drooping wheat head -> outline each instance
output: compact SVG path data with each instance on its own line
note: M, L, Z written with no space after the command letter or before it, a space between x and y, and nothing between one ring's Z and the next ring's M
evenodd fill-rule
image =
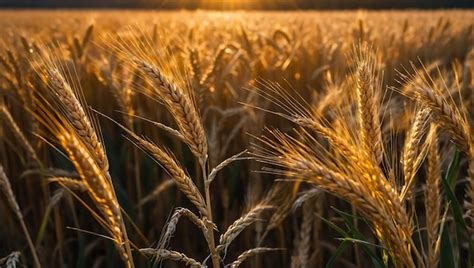
M36 92L37 111L31 111L37 120L45 127L47 132L43 134L45 139L57 144L61 148L76 170L89 195L100 212L101 216L91 210L92 214L111 236L123 260L128 267L134 267L133 259L131 254L130 243L124 223L120 206L117 199L108 168L108 162L102 142L99 138L94 127L68 82L64 78L59 69L51 68L38 74L48 74L45 78L52 92ZM42 68L50 68L46 63Z
M207 140L200 118L196 109L192 102L182 89L177 88L176 84L171 83L157 68L146 62L138 61L137 64L138 68L144 72L148 77L152 79L157 86L154 88L158 91L162 101L166 103L168 108L174 117L178 125L180 130L191 150L199 159L207 159Z
M319 188L350 202L364 214L373 224L374 232L381 241L389 248L395 259L410 267L414 267L409 249L412 231L404 207L400 204L397 193L388 183L377 186L377 181L387 180L376 176L377 173L368 173L356 165L360 163L353 163L339 168L326 159L319 156L312 148L318 148L313 145L308 145L308 141L313 141L310 135L305 135L306 141L301 141L276 131L272 131L273 139L267 138L262 138L262 142L266 145L266 148L258 149L256 155L261 161L271 164L281 168L272 171L278 174L282 173L293 177L302 177Z
M414 74L410 76L401 76L405 81L410 84L412 90L404 94L416 101L418 105L430 109L434 121L439 128L447 132L455 145L468 156L468 165L469 185L466 193L467 199L465 203L466 213L470 223L471 237L474 232L473 223L474 225L474 149L472 131L469 121L466 116L466 108L461 102L460 106L456 105L454 98L449 90L445 89L446 85L442 78L440 71L438 72L441 78L437 79L431 75L423 65L421 70L417 70L414 66Z

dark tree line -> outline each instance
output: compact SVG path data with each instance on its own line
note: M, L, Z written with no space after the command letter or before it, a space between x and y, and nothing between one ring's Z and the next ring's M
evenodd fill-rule
M231 8L273 9L354 9L358 8L375 9L384 9L391 8L395 9L404 8L474 8L474 0L356 0L257 0L250 0L232 1L232 4L226 4L229 0L0 0L0 7L10 7L49 8L53 7L96 8L155 8L168 9L185 8L189 9L204 8L220 9Z

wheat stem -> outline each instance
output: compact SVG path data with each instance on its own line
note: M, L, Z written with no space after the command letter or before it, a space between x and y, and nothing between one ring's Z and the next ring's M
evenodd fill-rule
M208 226L209 234L209 238L208 245L211 253L211 257L213 265L214 268L216 268L220 267L220 259L216 249L215 242L214 232L212 226L209 224L213 222L212 211L212 206L210 194L210 181L209 181L207 176L206 165L207 161L204 161L200 160L200 165L201 167L204 184L205 198L206 202L207 216L209 221Z
M32 254L35 266L36 268L41 268L41 266L35 247L33 243L27 227L24 221L23 216L12 189L8 178L4 170L2 165L0 165L0 188L4 193L8 201L16 216L19 221L26 238Z

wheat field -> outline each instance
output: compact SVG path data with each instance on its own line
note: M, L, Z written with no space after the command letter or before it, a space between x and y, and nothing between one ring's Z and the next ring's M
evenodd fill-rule
M174 11L170 12L95 10L71 11L0 10L0 267L398 267L471 267L474 263L474 14L473 10L405 11L255 12Z

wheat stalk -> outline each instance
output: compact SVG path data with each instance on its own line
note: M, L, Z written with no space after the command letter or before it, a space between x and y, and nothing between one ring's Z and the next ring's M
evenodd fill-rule
M178 125L180 132L177 136L184 140L192 152L198 159L202 170L204 185L205 201L203 202L202 197L200 193L192 182L177 165L173 159L159 148L150 143L139 141L144 148L168 169L174 179L177 180L178 186L187 196L193 204L197 206L203 216L208 219L208 229L212 229L212 210L210 194L210 183L207 178L206 168L208 156L208 143L198 110L194 101L192 93L186 92L175 83L170 80L157 68L153 65L143 60L134 57L133 61L136 65L157 87L154 87L155 92L166 105ZM219 257L215 248L214 233L210 230L209 235L208 244L212 257L213 266L219 267Z
M20 223L22 229L26 238L32 254L35 267L37 268L41 268L41 264L38 257L35 247L33 243L30 235L25 223L19 206L10 184L10 182L4 170L2 165L0 163L0 189L5 195L8 202L15 214Z
M207 177L206 167L208 155L208 145L207 140L202 123L194 103L189 95L186 95L184 91L178 88L176 84L172 83L154 66L143 61L137 61L138 67L156 83L160 89L158 94L167 105L171 113L174 117L181 131L182 136L194 154L199 160L203 175L205 198L205 203L206 213L202 214L209 219L209 222L213 222L211 201L209 189L210 183ZM215 247L214 234L211 230L209 233L208 245L212 255L213 267L219 267L219 259ZM208 228L211 229L211 227L208 223Z

